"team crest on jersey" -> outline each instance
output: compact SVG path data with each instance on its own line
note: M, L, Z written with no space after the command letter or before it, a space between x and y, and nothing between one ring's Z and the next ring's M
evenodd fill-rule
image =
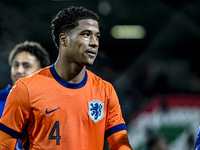
M95 123L102 119L104 116L104 103L103 103L98 100L93 100L89 102L89 115L90 117Z

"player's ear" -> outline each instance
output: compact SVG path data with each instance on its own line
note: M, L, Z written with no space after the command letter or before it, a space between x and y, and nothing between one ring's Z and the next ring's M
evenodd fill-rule
M60 41L60 45L64 45L62 46L67 47L68 42L67 39L67 35L63 33L60 33L59 36Z

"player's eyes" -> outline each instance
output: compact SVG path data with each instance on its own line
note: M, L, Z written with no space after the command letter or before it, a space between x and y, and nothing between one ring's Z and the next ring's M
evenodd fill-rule
M14 63L13 65L12 63L12 67L16 67L15 68L19 66L19 64L18 63Z
M82 34L83 35L86 37L89 37L91 35L87 32Z
M30 68L32 66L28 64L24 64L23 67L26 69Z
M100 34L97 34L96 37L98 40L100 38Z
M82 35L86 38L90 38L88 37L93 36L90 32L85 32L80 35ZM95 34L97 35L94 35L97 40L99 40L100 36L100 34Z

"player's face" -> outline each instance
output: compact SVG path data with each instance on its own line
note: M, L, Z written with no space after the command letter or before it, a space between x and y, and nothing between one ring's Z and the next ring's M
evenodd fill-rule
M16 56L15 56L11 65L11 77L13 84L20 78L23 77L30 75L40 69L41 69L40 64L41 63L37 60L36 56L33 55L28 52L24 52L26 51L18 53Z
M99 39L100 35L98 23L97 21L89 19L79 20L79 25L75 28L70 31L69 34L68 38L69 43L67 46L67 60L70 60L78 64L83 65L92 65L97 55L99 46Z

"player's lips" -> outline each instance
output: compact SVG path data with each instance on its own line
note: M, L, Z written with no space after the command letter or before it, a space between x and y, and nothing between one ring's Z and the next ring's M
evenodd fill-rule
M97 50L91 49L87 50L86 51L86 52L89 56L94 57L97 55Z

